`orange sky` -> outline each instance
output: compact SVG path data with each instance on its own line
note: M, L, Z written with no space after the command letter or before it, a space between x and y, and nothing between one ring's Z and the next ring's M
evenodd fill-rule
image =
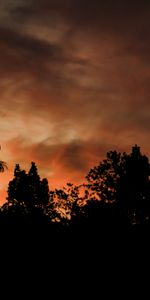
M115 149L123 151L129 151L132 145L136 143L142 147L143 154L150 155L150 121L149 117L150 105L149 97L150 93L150 1L144 0L89 1L81 0L0 0L0 122L1 136L0 143L2 147L0 158L8 163L9 170L0 175L0 203L4 202L8 182L12 177L15 164L20 163L21 167L28 170L31 161L36 161L41 177L47 177L51 188L62 186L69 181L77 183L82 182L89 169L101 160L107 151Z

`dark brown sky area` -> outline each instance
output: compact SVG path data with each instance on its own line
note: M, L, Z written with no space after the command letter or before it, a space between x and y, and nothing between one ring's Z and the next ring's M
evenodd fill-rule
M90 167L98 163L107 151L115 149L128 152L134 143L141 145L144 153L150 156L150 17L150 1L142 0L112 0L97 1L77 0L0 0L0 120L1 137L0 142L2 146L1 159L7 161L10 170L1 176L1 195L6 188L8 180L12 178L14 164L19 162L21 166L28 169L30 161L34 160L38 165L41 176L46 176L49 180L50 187L61 186L70 181L77 183L82 182Z

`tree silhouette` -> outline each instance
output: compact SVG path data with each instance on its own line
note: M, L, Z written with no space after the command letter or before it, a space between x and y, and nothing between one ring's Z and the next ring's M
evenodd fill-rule
M6 163L7 162L5 162L1 160L0 161L0 172L4 173L2 172L6 171L4 170L9 168L8 167ZM1 214L2 216L1 207L0 209L0 221L1 219ZM1 147L0 145L0 149L1 151Z
M40 224L51 224L53 228L68 230L68 228L79 233L82 227L86 233L90 228L95 232L99 231L104 232L106 228L111 232L120 228L131 228L130 224L144 224L144 228L149 224L150 216L150 182L149 178L150 172L150 166L148 158L140 153L140 147L134 145L130 154L113 151L108 152L106 158L97 166L91 169L86 177L87 179L87 184L83 184L79 186L69 183L62 189L49 190L48 181L46 178L42 179L40 178L36 164L32 161L28 172L21 169L19 164L16 165L14 171L14 178L9 182L7 202L3 206L1 210L1 219L7 220L11 223Z
M49 199L49 191L48 182L46 178L45 178L41 180L39 175L38 172L36 164L33 162L31 162L31 166L28 173L27 174L25 170L21 170L21 169L18 163L16 166L14 172L14 176L13 180L9 182L8 191L8 196L7 198L8 202L14 203L14 201L18 203L23 203L28 206L40 206L45 205L48 203Z
M55 207L58 214L59 221L64 225L73 225L78 223L79 224L82 214L85 195L81 195L80 189L84 186L83 185L77 186L71 183L67 183L66 186L61 189L56 189L52 192L51 193L52 198L55 203Z
M107 153L107 158L102 161L99 165L90 170L87 176L90 198L95 199L101 200L104 204L108 203L113 205L115 202L115 212L117 208L117 210L123 219L124 216L129 217L131 224L141 222L142 218L145 220L147 210L149 206L150 190L150 184L149 180L150 170L148 159L147 157L141 154L140 149L136 144L132 149L131 154L123 153L117 153L117 151L111 151ZM117 214L113 212L114 216Z
M2 209L5 216L9 215L9 219L14 223L14 215L16 220L16 221L21 219L20 224L24 219L26 223L44 224L42 223L48 222L48 217L46 213L46 206L49 201L49 191L48 182L46 178L41 180L38 171L36 164L33 162L31 162L31 166L28 173L20 168L19 164L16 165L14 171L14 178L9 183L8 188L8 192L7 203L4 204Z
M50 193L49 189L48 180L45 178L44 178L40 181L40 185L39 198L39 203L42 205L47 205L49 201L50 197L49 198Z
M89 191L90 198L100 200L106 202L112 202L116 200L117 196L119 182L125 171L125 163L127 159L127 154L124 152L123 154L119 153L116 151L111 151L107 153L107 158L102 161L99 165L91 169L86 177L87 178Z
M132 149L131 155L128 155L125 165L125 170L124 175L120 178L119 191L119 198L121 209L125 211L128 215L131 220L131 222L136 223L141 222L145 219L147 214L149 210L150 194L150 183L149 179L150 171L150 165L147 157L141 154L140 149L136 144Z
M4 172L6 168L7 169L8 169L7 164L6 162L2 161L0 161L0 172Z
M16 203L21 204L22 203L26 204L28 200L28 184L27 175L25 171L26 170L21 170L21 169L19 165L20 164L16 164L14 171L14 176L13 180L10 181L8 187L8 194L7 201L8 199L8 204L14 204Z
M8 169L8 167L6 162L0 160L0 172L2 173L6 170L4 169ZM0 148L1 150L1 145Z
M28 181L28 200L31 205L40 205L41 197L41 185L40 176L39 176L36 164L33 162L31 162L31 166L29 171L27 175Z

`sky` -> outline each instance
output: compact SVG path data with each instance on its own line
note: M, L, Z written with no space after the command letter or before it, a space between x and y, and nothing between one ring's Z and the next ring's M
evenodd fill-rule
M48 178L50 188L61 187L68 182L81 183L90 169L105 157L106 152L110 150L125 151L129 152L131 148L135 143L141 146L142 152L148 156L150 155L150 36L149 32L150 24L150 0L144 0L27 0L0 0L0 139L1 148L0 159L7 162L9 170L0 174L0 203L4 202L8 183L13 177L14 164L19 163L22 168L29 169L31 161L35 161L38 167L40 175Z

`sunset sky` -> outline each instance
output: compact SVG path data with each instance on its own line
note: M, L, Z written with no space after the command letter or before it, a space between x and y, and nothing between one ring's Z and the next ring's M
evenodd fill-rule
M95 165L104 157L106 152L110 150L130 151L131 147L136 143L140 145L144 154L150 156L150 0L34 0L0 0L0 133L1 131L0 142L2 148L0 152L0 159L6 161L9 169L4 173L0 175L0 203L4 202L4 197L8 182L13 176L13 170L16 163L20 163L21 167L28 170L31 161L36 161L41 177L48 177L50 188L63 186L67 182L81 183L90 168Z

